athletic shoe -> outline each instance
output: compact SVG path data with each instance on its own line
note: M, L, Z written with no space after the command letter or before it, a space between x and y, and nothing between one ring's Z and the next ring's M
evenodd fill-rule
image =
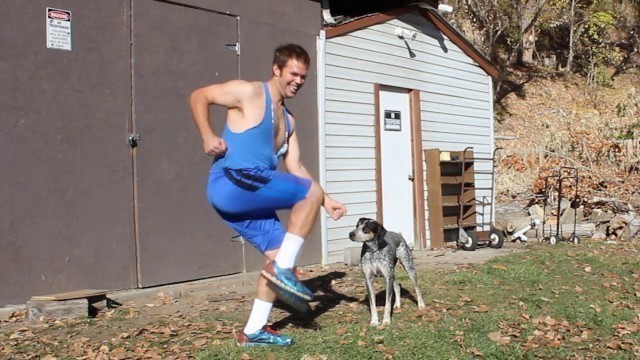
M247 347L250 346L289 346L294 344L294 340L290 337L286 335L283 335L266 325L263 328L252 334L247 335L243 332L236 333L236 340L238 345Z
M287 304L287 305L303 315L308 315L311 311L311 307L307 301L291 292L284 291L276 286L272 282L268 285L277 293L278 299Z
M282 297L282 300L286 302L287 298L286 293L290 293L306 301L312 301L314 297L314 293L306 287L299 281L294 272L293 269L283 269L277 266L278 265L274 261L267 264L260 273L264 276L276 286L276 293Z

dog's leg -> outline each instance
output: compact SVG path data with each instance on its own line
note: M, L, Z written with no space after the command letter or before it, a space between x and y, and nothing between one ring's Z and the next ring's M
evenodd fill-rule
M394 308L396 309L400 309L401 307L401 298L400 293L401 295L401 290L400 286L398 282L394 280L394 284L393 285L395 297L394 304Z
M374 282L374 273L364 273L365 280L369 301L371 320L370 325L375 326L379 325L378 315L376 305L376 298Z
M394 276L393 269L385 269L386 273L383 274L386 281L385 296L386 294L382 325L389 325L391 321L392 298L393 292L394 283L395 281Z
M398 248L397 252L397 256L400 261L407 272L410 279L413 284L416 292L416 297L418 304L418 308L421 309L425 308L425 304L422 295L422 293L418 285L416 272L411 251L406 243L402 243Z

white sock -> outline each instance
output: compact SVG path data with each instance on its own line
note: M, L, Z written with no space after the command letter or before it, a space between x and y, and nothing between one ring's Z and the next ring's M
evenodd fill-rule
M276 256L275 261L280 268L289 269L294 268L295 262L304 242L303 238L297 235L287 232L284 237L282 244Z
M252 334L263 328L267 324L270 313L272 309L273 304L256 298L249 318L245 327L243 331L246 334Z

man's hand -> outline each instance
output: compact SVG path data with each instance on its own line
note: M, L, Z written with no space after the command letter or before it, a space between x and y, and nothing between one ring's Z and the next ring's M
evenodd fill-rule
M210 156L214 156L223 155L227 150L227 146L225 140L220 137L213 135L212 137L204 139L203 144L203 148L205 153Z
M333 218L331 219L337 220L341 218L342 216L346 215L347 211L346 207L341 203L333 199L329 196L325 194L324 203L323 205L328 214Z

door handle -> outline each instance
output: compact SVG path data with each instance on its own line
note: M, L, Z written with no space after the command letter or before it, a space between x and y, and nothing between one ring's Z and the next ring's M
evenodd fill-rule
M140 135L137 133L131 133L128 137L128 143L131 148L136 148L140 139Z
M408 174L408 180L413 182L415 178L414 177L414 176L410 174L409 176Z

